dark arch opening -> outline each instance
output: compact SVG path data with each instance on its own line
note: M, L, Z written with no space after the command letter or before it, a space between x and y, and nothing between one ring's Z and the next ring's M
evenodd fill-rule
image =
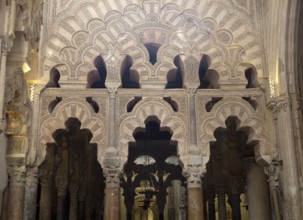
M251 67L245 70L245 76L247 80L247 83L246 88L257 88L259 85L256 71L254 67Z
M94 65L96 68L96 70L92 70L92 71L88 73L87 78L87 88L106 88L105 83L106 78L107 76L107 72L105 62L102 56L97 56L95 60L94 61Z
M219 88L219 75L217 71L210 69L209 68L211 64L211 60L209 56L204 54L200 62L199 71L199 76L200 84L199 89L215 89Z
M143 45L147 48L149 55L149 61L153 66L157 61L157 55L158 49L159 49L161 45L156 43L147 43Z
M140 83L139 85L140 77L138 73L138 72L132 69L131 68L133 64L133 60L132 59L128 54L124 59L121 65L121 74L122 88L140 88Z
M103 219L105 180L102 168L97 159L97 145L89 142L92 138L92 133L86 129L81 129L81 122L76 118L69 118L65 124L66 128L56 130L53 134L56 143L47 145L47 151L45 161L38 167L39 171L39 176L37 206L37 220L39 215L49 216L50 219L69 219L73 216L78 216L78 219L85 219L85 216L90 216L91 219ZM72 209L71 204L77 204L77 209ZM45 207L45 200L48 200L49 205ZM48 188L44 187L43 183L47 184Z
M167 80L166 89L172 89L183 88L183 78L184 72L183 63L181 58L179 55L174 58L174 63L177 68L175 69L171 69L167 74Z
M53 67L50 72L50 77L49 81L46 85L45 87L48 88L60 88L59 81L60 77L60 73L56 67Z

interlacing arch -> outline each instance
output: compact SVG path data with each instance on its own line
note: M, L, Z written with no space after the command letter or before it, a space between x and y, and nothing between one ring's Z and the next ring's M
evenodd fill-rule
M132 57L134 63L132 68L138 72L142 81L147 80L151 77L161 81L165 81L167 72L174 67L173 58L181 53L189 53L197 55L206 54L213 60L211 68L220 74L220 81L225 81L231 78L245 81L244 74L233 68L242 63L250 63L255 67L259 77L265 77L265 65L261 55L263 48L260 39L253 32L253 21L244 21L242 14L236 14L232 6L224 7L216 1L197 3L191 3L183 1L176 3L168 3L156 1L144 1L140 3L135 1L127 3L92 1L84 5L79 1L70 6L70 10L65 13L59 12L57 21L52 25L57 28L53 28L42 47L42 70L44 77L51 68L59 63L64 63L68 66L71 66L69 75L74 74L81 80L86 80L86 74L94 68L90 61L99 55L109 54L110 50L115 50L118 55L126 54ZM155 65L149 64L148 53L144 47L144 43L156 43L160 45ZM103 58L107 60L108 56Z
M254 141L258 141L257 146L255 146L255 155L258 160L262 159L262 162L269 163L270 151L269 139L267 130L266 125L265 117L258 115L252 106L240 97L229 97L223 99L216 104L208 115L202 120L200 125L199 144L202 151L203 157L209 158L210 154L210 143L216 141L216 138L214 137L214 133L217 128L227 128L225 123L228 118L234 116L239 120L238 129L248 127L252 130L248 135L247 143L250 143Z
M98 155L102 155L102 148L103 147L99 148L105 144L107 135L105 127L104 118L98 114L94 113L93 110L89 104L81 99L65 99L56 106L51 114L45 116L41 118L40 127L40 146L38 146L38 157L41 163L44 159L46 154L46 144L51 143L55 143L53 136L54 132L59 129L66 129L65 122L70 118L76 118L80 121L81 125L81 129L88 129L92 134L92 138L89 143L94 143L98 144Z
M160 127L165 127L170 129L172 133L171 141L177 141L178 145L178 153L181 157L187 154L187 143L188 135L186 131L188 131L185 120L184 116L179 113L175 112L169 104L162 99L152 98L146 98L137 103L133 110L122 118L119 129L119 142L118 151L121 158L125 158L126 163L128 152L128 144L135 141L133 134L136 129L141 127L145 127L145 122L147 118L152 116L157 118L160 122Z

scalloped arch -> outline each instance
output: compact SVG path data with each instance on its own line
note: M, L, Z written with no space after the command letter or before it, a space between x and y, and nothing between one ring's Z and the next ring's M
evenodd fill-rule
M119 153L122 158L126 158L128 154L128 146L129 142L135 141L133 134L136 128L145 126L145 121L148 117L152 116L156 116L160 121L160 127L167 127L171 129L173 133L171 139L178 142L178 155L187 155L187 143L188 139L186 134L187 128L185 120L180 114L175 112L170 105L161 99L152 98L148 98L140 101L131 112L121 121L119 129Z
M103 149L99 147L104 145L106 140L106 132L104 120L105 119L94 113L92 108L88 104L81 100L72 99L68 99L61 102L55 108L51 114L46 116L41 119L40 128L40 145L38 150L38 154L43 161L46 154L46 150L45 145L49 143L54 143L55 141L52 135L56 130L61 129L65 129L65 122L70 118L76 118L80 121L81 125L81 129L89 129L93 136L90 142L98 144L98 155L103 155L99 150Z
M256 115L256 113L252 106L247 103L240 97L228 97L218 102L211 111L204 121L203 120L200 126L200 133L199 137L200 141L199 145L202 150L202 154L208 158L209 158L210 154L210 142L216 141L214 136L214 132L216 129L221 127L226 128L225 120L226 121L228 117L234 116L238 118L239 122L238 128L249 127L254 131L249 135L247 142L258 141L258 147L255 147L255 154L256 158L261 158L267 163L269 163L270 149L266 126L262 117Z

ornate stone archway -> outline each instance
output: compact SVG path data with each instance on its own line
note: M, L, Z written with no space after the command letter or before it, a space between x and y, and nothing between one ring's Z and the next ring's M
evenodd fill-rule
M199 130L200 132L198 141L200 149L202 149L202 153L203 157L208 159L202 161L205 165L207 163L210 156L210 142L216 141L214 135L214 131L219 127L226 128L225 122L229 117L234 116L239 120L238 128L248 127L252 129L248 137L247 143L254 141L258 141L258 143L255 147L255 156L257 161L263 165L270 164L270 145L268 133L266 125L266 119L265 115L258 114L258 113L250 104L240 97L227 97L218 102L213 108L201 122Z
M182 158L187 154L188 133L185 131L188 131L186 121L184 117L180 113L174 112L171 106L161 98L146 98L139 102L135 107L132 112L125 115L121 120L119 131L119 141L118 150L122 165L126 163L128 154L128 146L129 142L135 141L133 134L136 128L145 127L145 120L151 116L155 116L159 119L160 123L160 127L167 127L171 129L172 135L171 140L177 141L178 145L177 149L181 161L184 162Z
M105 126L105 119L98 114L95 113L90 105L82 99L72 98L67 98L62 100L54 109L52 113L41 118L40 125L40 144L37 151L38 165L44 160L46 154L46 150L45 145L48 143L54 143L55 141L52 135L56 130L61 129L65 129L65 122L70 118L77 118L81 123L81 129L88 129L92 134L92 138L90 142L98 144L98 159L101 156L104 149L103 146L105 145L107 136Z

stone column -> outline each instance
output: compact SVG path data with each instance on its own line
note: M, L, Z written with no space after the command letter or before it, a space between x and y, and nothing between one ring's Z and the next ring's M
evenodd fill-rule
M241 213L240 202L241 204L240 195L242 185L241 181L243 181L239 178L232 178L230 182L230 191L231 191L229 195L229 202L231 206L232 210L232 219L235 220L241 220Z
M105 198L104 219L109 220L119 220L120 218L120 171L117 169L105 168L104 170L104 174L106 178Z
M47 170L42 170L42 172L40 176L40 184L41 188L39 205L39 220L51 220L51 209L52 205L51 194L51 182L53 174L51 171L46 169Z
M57 220L66 220L65 216L66 198L67 193L68 181L66 176L57 176L56 179L57 197Z
M188 211L188 220L199 220L204 219L203 206L203 198L202 187L202 183L201 179L203 171L202 166L202 162L200 157L196 155L190 155L188 161L190 162L185 170L183 171L184 175L187 179L187 195L188 203L187 201Z
M246 166L246 174L247 196L248 202L249 220L270 220L270 206L268 186L266 176L262 167L255 163L254 157L245 159Z
M282 218L281 205L281 194L279 180L280 166L281 168L282 162L280 161L272 161L272 162L269 166L265 168L265 173L267 174L268 178L269 186L270 190L270 194L272 211L272 219L277 220L281 220Z
M0 74L0 111L0 123L1 125L4 118L4 101L5 90L6 74L6 70L7 56L10 50L9 45L7 44L1 44L1 60L0 67L1 65Z
M279 150L281 157L283 161L282 183L283 201L283 219L302 220L302 209L300 199L300 184L299 179L297 162L296 151L294 136L295 131L294 131L292 123L292 117L291 102L289 97L279 97L278 100L276 110L277 108L277 130L278 128L277 142L279 145Z
M36 220L37 199L38 182L37 175L38 170L37 167L27 168L26 178L25 193L25 204L24 202L25 207L24 212L25 210L24 216L24 220Z
M207 196L208 206L208 212L209 220L214 220L216 219L215 206L215 193L213 192L208 192Z
M191 145L197 146L196 122L195 105L195 93L197 89L198 88L191 88L188 90L189 94L189 103L190 121L190 141Z
M116 139L115 134L116 128L115 130L116 122L116 98L117 88L109 88L110 96L110 104L109 121L109 146L112 147L116 146Z
M77 183L73 183L69 185L70 198L69 213L69 218L70 220L74 220L78 219L78 215L77 217L78 211L78 197L79 185Z
M218 203L218 212L219 220L225 220L227 219L226 206L226 197L224 188L222 189L223 188L219 188L217 189Z
M8 168L9 180L9 193L8 212L8 216L7 220L22 220L23 218L23 213L24 207L23 209L24 201L25 181L25 176L26 170L25 166L9 166Z

